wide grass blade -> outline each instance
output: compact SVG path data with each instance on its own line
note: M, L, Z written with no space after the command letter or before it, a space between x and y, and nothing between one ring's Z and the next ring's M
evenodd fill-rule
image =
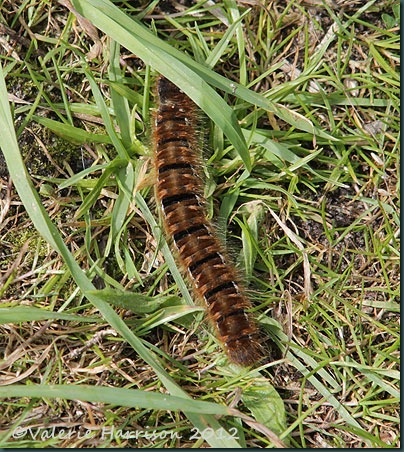
M0 308L0 324L26 322L43 320L54 319L60 319L79 322L88 322L93 323L102 322L102 319L95 317L84 317L82 316L59 312L53 312L31 306L13 306L15 307L4 308Z
M78 400L92 402L107 403L112 405L116 405L137 408L144 408L157 410L180 411L202 414L219 415L223 416L236 414L236 410L218 404L202 401L198 401L170 395L147 391L143 391L134 389L112 388L98 386L80 385L12 385L5 387L0 387L0 398L10 397L51 398L58 398L70 400Z

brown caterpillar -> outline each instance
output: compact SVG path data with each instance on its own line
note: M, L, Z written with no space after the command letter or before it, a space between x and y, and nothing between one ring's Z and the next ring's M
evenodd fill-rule
M216 235L213 225L207 218L207 211L204 196L200 147L198 142L197 107L182 91L164 77L160 76L157 83L158 108L155 119L154 139L155 149L156 197L161 208L164 225L167 234L172 240L181 264L186 270L198 296L206 302L211 320L230 359L239 365L250 365L257 361L261 354L258 339L258 330L247 311L252 305L242 290L237 272L229 262L223 245Z

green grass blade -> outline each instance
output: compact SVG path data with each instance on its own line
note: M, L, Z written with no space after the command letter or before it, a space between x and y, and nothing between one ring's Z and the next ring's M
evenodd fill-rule
M120 232L125 222L128 210L131 200L130 194L132 193L135 182L135 178L133 166L130 162L126 167L119 170L116 175L119 188L119 193L114 205L112 213L111 232L111 238L112 242L115 242L116 238Z
M129 161L129 155L127 150L115 130L114 125L111 119L108 108L100 91L93 76L89 70L86 70L85 73L90 85L96 102L98 106L107 131L109 137L110 137L119 157L124 160Z
M71 400L78 400L103 403L136 408L143 408L159 410L178 411L182 411L196 414L225 415L230 415L235 414L235 411L228 407L208 402L195 400L153 392L133 389L111 388L98 386L80 385L12 385L5 387L0 387L0 397L4 398L13 397L28 397L59 398Z
M67 179L62 181L59 185L59 189L61 189L74 185L79 185L79 184L82 180L84 184L88 184L87 179L85 179L86 176L99 170L103 170L110 166L110 163L104 163L106 164L102 164L96 165L86 168L78 173L74 174L74 175Z
M132 141L131 139L130 122L130 112L128 100L117 91L118 90L113 89L113 84L111 87L111 98L115 114L115 119L120 131L122 141L126 149L130 149ZM117 85L122 84L123 81L120 66L120 45L111 39L110 46L110 55L109 76L109 80Z
M33 115L32 119L38 123L46 127L56 134L62 138L70 141L77 144L92 143L97 143L112 144L111 138L107 135L101 134L94 134L70 125L54 120Z
M26 322L43 320L54 319L59 319L82 322L81 321L93 323L102 322L102 319L95 317L86 317L66 313L49 311L31 306L13 306L15 307L4 308L0 308L0 324Z
M213 48L205 62L209 68L213 68L220 59L226 50L228 46L229 42L239 26L244 17L251 13L248 8L244 13L239 16L227 29L216 46Z

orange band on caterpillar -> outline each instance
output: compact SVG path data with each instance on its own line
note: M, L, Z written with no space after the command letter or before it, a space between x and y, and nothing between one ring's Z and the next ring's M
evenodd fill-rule
M204 186L202 175L201 154L198 140L197 123L197 107L188 97L173 84L163 77L159 77L157 84L157 92L159 104L155 120L155 149L156 197L161 208L164 226L167 234L172 240L181 264L186 270L198 296L205 301L208 308L209 316L230 359L239 365L250 365L257 361L260 356L260 348L257 328L246 311L252 306L243 291L236 270L229 262L224 248L207 216L206 203L203 196Z

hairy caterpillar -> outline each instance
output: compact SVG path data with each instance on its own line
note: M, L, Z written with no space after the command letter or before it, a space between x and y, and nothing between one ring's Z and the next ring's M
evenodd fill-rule
M210 319L213 324L230 360L241 365L252 365L260 356L260 346L258 340L258 330L246 311L252 306L241 288L237 272L229 262L223 245L216 235L213 225L208 219L205 200L197 128L197 107L182 91L161 75L157 82L158 107L155 119L154 135L156 184L156 197L160 206L166 233L172 240L181 264L186 270L198 296L206 302Z

